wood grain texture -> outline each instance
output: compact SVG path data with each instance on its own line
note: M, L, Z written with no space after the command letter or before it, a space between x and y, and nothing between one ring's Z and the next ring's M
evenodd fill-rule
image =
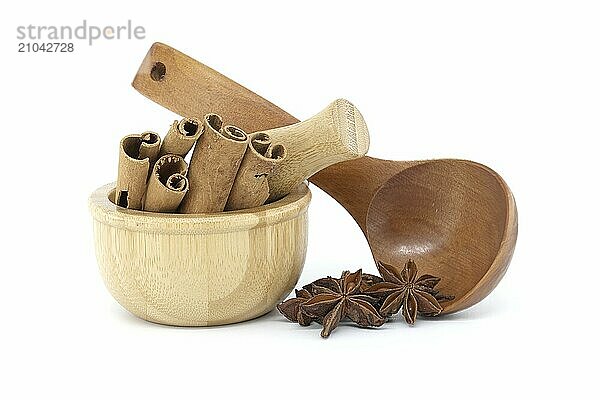
M367 212L372 199L376 192L391 177L410 167L423 162L424 161L398 161L384 160L366 156L361 158L335 164L323 170L311 177L310 181L326 192L345 208L355 220L366 236L366 230Z
M324 168L339 162L357 158L365 155L369 146L369 136L367 126L361 114L353 104L344 99L337 99L316 115L302 122L270 130L264 131L271 139L274 145L280 144L286 147L286 157L276 171L267 177L270 193L268 201L274 201L284 196L302 182Z
M454 160L433 160L420 162L403 170L386 181L376 192L366 215L367 236L374 256L377 260L397 266L399 260L413 259L419 266L420 272L440 277L441 281L436 288L443 293L455 296L454 300L444 303L444 314L467 308L477 303L494 289L504 274L511 260L517 237L517 212L513 196L500 176L487 167L470 161Z
M298 120L288 114L283 115L281 109L247 89L242 93L236 90L238 84L209 67L202 65L192 58L162 43L154 43L151 47L143 61L136 75L132 84L138 91L153 100L160 99L165 102L164 106L180 115L200 119L207 113L217 113L228 123L238 126L247 132L253 132L275 128L296 123ZM160 74L153 73L161 63L164 68L164 73ZM200 99L196 106L191 105ZM234 87L232 95L228 95ZM258 97L261 101L257 102Z
M447 269L447 273L435 271L433 275L448 276L456 271L456 276L451 280L457 289L446 287L450 295L457 291L455 300L445 304L444 313L457 312L476 303L487 296L502 278L513 254L517 235L517 209L510 189L498 174L489 168L470 161L454 160L406 161L382 160L366 156L331 165L312 176L309 180L337 200L352 216L366 235L374 257L401 267L407 261L405 257L410 253L418 260L417 253L426 261L447 260L440 267L432 264L432 268ZM192 115L216 106L222 114L236 115L234 121L241 125L248 124L248 131L265 129L297 122L291 115L242 86L200 63L163 44L155 43L139 70L132 85L140 92L157 103L183 115ZM419 242L412 236L410 246L422 252L410 251L404 246L405 236L394 234L403 232L396 225L373 227L370 234L368 216L372 209L392 215L397 214L400 221L422 220L417 207L404 207L404 202L423 201L425 206L436 200L439 193L455 190L470 194L464 197L447 195L444 209L453 209L449 216L458 213L468 217L447 221L454 230L445 230L439 234L433 230L427 231L427 235L415 235ZM164 81L148 82L149 66L161 61L163 56L167 66ZM188 93L192 97L169 97L169 93L175 93L190 81L192 86L203 88L203 92ZM419 171L425 171L418 187L405 184L409 178L402 175L406 170L410 177L415 171L411 167L422 166ZM496 233L485 240L476 241L473 232L484 232L493 228ZM491 211L482 219L477 218L483 204L487 204ZM265 120L257 120L251 116L267 112ZM454 169L468 173L464 180ZM462 232L467 232L463 242L459 236ZM380 241L385 242L389 249L383 249ZM377 218L371 216L372 223L377 225ZM431 198L423 197L423 193L430 193ZM457 257L462 251L471 253ZM421 269L425 262L417 261ZM429 213L431 219L437 216L433 213ZM440 172L432 172L440 166ZM427 251L436 251L429 256ZM460 202L468 199L469 203ZM215 84L209 82L214 78Z
M138 317L157 323L182 326L201 326L227 324L251 319L270 311L279 302L286 297L296 284L304 264L307 242L307 210L311 196L306 185L299 186L294 192L277 202L245 211L237 211L214 214L158 214L124 209L116 206L108 197L114 197L114 183L98 188L90 197L89 204L93 219L96 254L102 276L109 291L122 306Z

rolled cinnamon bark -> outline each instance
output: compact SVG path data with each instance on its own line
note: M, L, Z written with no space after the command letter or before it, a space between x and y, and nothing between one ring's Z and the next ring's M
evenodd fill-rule
M274 172L278 166L285 158L285 149L283 145L278 145L272 146L270 137L264 133L250 134L250 142L240 166L226 204L225 210L238 210L260 206L264 204L269 196L269 187L267 177Z
M203 118L204 131L197 142L191 157L188 175L190 189L184 198L180 207L180 213L210 213L223 211L240 165L248 144L248 138L245 132L234 126L223 126L223 122L220 116L216 114L208 114Z
M160 147L160 137L155 132L145 132L142 134L128 135L123 138L120 143L118 173L115 195L115 203L119 206L131 209L141 210L142 206L143 197L146 191L146 183L148 176L150 167L157 159Z
M156 133L151 131L147 131L140 134L141 141L139 149L139 159L148 158L151 165L155 163L159 156L159 151L161 144L161 140L160 136Z
M164 139L161 146L160 155L173 154L185 157L202 133L203 131L203 127L196 118L184 118L179 121L174 121Z
M189 187L188 181L185 175L187 172L187 164L181 156L169 154L161 157L154 166L153 171L148 181L148 185L144 205L144 210L154 212L176 212Z

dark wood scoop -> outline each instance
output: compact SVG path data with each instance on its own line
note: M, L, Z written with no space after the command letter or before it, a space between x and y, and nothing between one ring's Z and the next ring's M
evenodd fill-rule
M415 260L421 271L443 278L438 286L443 293L454 295L455 299L444 304L444 313L460 311L482 300L495 288L507 269L515 247L517 234L517 210L511 191L499 175L489 168L475 162L460 160L395 161L364 157L335 164L312 176L310 181L336 199L354 218L366 236L375 259L401 268L410 257ZM297 119L256 94L217 72L180 52L161 43L155 43L148 52L133 82L133 86L145 96L163 106L183 116L201 116L210 112L217 113L250 133L296 123Z

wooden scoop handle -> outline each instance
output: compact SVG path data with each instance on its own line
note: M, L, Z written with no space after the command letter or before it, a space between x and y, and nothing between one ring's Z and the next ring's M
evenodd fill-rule
M363 117L353 104L343 99L338 99L310 119L294 124L270 130L263 132L271 137L273 144L280 144L286 147L286 156L276 171L268 177L270 195L268 201L274 201L288 194L299 184L324 168L336 163L364 156L369 148L369 134Z

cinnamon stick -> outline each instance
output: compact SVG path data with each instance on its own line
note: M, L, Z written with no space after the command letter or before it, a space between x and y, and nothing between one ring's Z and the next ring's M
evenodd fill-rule
M203 127L196 118L184 118L179 121L174 121L164 139L161 146L160 155L173 154L185 157L202 133L203 131Z
M277 167L285 159L285 149L283 145L272 145L270 137L264 133L257 133L250 136L250 142L240 166L226 204L225 210L238 210L260 206L264 204L269 197L269 191L268 176L275 172Z
M180 207L180 213L211 213L223 211L240 165L248 144L248 137L244 131L234 126L223 126L223 122L220 116L216 114L208 114L203 118L204 131L198 140L191 157L188 175L190 189L184 198Z
M115 203L119 206L131 209L141 210L142 206L143 197L146 191L146 183L150 167L157 160L160 147L160 137L155 132L143 132L145 133L125 136L120 143L118 173L115 195Z
M189 187L188 181L185 175L187 172L187 164L181 156L170 154L161 157L155 164L151 175L148 181L148 185L144 205L144 210L154 212L176 212Z

